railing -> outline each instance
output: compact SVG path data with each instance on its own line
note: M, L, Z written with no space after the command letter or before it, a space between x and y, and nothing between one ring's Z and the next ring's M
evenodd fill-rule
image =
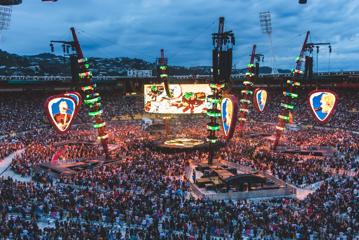
M243 192L232 192L230 191L226 193L205 194L206 199L214 201L219 201L229 199L235 200L256 199L276 198L279 197L291 197L295 195L295 190L292 190L294 189L287 187L289 188L282 188L266 190L255 191Z
M4 76L0 76L0 81L22 80L31 81L71 81L73 77L69 76L62 76L58 75L50 76L34 76L18 75L6 76L2 75ZM115 80L136 79L156 79L156 76L146 77L119 76L94 76L93 79L95 81L111 81ZM340 72L321 72L315 75L324 77L329 76L359 76L359 71L342 71ZM211 78L211 75L175 75L169 77L172 79L178 80L193 79L207 79ZM281 77L289 77L293 74L289 73L278 73L276 74L266 73L264 74L259 74L259 77L274 77L272 78ZM245 77L245 74L240 73L238 74L231 74L232 79L240 79Z

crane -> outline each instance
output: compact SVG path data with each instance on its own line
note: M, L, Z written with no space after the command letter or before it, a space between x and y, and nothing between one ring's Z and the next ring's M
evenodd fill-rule
M239 129L239 134L241 137L244 127L245 123L247 120L247 116L249 112L249 106L251 103L252 96L253 92L253 79L255 75L254 72L254 61L256 54L256 45L253 45L252 50L252 52L250 56L250 62L247 67L248 72L246 74L246 78L243 82L244 88L241 92L242 97L240 100L240 106L239 110L240 114L239 121L239 126L238 131Z
M283 92L284 99L281 105L282 108L278 117L278 123L276 127L276 131L274 144L272 145L273 150L276 150L283 132L285 129L286 123L290 121L292 112L295 106L294 105L293 100L298 98L298 93L295 92L295 89L301 85L299 81L300 77L303 73L302 69L301 71L303 60L304 62L304 56L307 48L307 44L310 33L310 31L307 31L304 42L300 51L299 55L296 60L296 67L292 71L293 77L289 80L287 80L288 89Z

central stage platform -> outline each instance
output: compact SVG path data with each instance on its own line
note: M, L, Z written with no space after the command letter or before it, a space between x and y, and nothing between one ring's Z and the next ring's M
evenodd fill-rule
M190 138L175 138L167 140L159 141L158 141L154 143L154 147L159 150L175 150L179 151L184 150L193 150L204 149L208 147L208 145L203 140Z

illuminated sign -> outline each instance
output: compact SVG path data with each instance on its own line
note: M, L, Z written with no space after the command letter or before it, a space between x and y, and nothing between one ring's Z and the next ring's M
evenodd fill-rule
M232 138L235 128L237 120L238 109L238 105L237 100L235 96L231 95L223 98L221 104L221 113L223 128L226 140L227 139L228 140Z
M166 93L164 86L160 84L155 84L153 85L144 85L144 108L145 112L151 113L174 114L196 114L205 113L208 108L210 107L210 103L208 101L207 96L212 94L211 90L208 84L170 84L169 86L172 98L170 98Z
M338 99L337 95L333 92L328 90L316 90L309 93L308 103L310 107L312 114L319 123L326 123L330 118L334 112Z
M79 109L82 104L82 98L80 93L76 92L68 92L63 95L68 96L69 96L73 98L74 99L75 99L77 107L78 107Z
M64 133L68 131L78 111L77 103L75 99L69 96L64 95L58 95L49 97L45 103L45 109L48 118L53 127L60 133Z
M264 111L267 105L268 94L266 90L257 88L254 92L254 105L258 112L260 112L260 113Z

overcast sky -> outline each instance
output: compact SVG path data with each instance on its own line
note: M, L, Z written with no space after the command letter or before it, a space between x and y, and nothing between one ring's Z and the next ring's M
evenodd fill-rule
M359 0L308 0L308 5L300 5L297 0L60 0L54 3L45 3L40 0L24 0L22 5L13 7L10 29L2 32L0 43L1 49L13 53L30 55L49 51L49 40L71 40L69 29L72 25L77 29L80 41L86 56L109 57L133 57L140 58L153 62L159 54L159 49L164 48L170 64L188 66L211 65L211 50L212 46L211 33L217 30L219 16L225 16L225 29L234 31L236 38L236 43L233 62L238 67L242 68L248 63L252 44L257 44L259 52L265 55L265 65L271 65L271 54L268 36L262 34L259 22L259 12L268 10L272 12L273 40L273 47L277 68L292 68L307 30L311 31L311 42L332 42L333 52L329 59L328 48L324 47L320 49L319 60L319 69L327 72L330 58L330 70L359 70ZM58 54L62 53L58 47Z

